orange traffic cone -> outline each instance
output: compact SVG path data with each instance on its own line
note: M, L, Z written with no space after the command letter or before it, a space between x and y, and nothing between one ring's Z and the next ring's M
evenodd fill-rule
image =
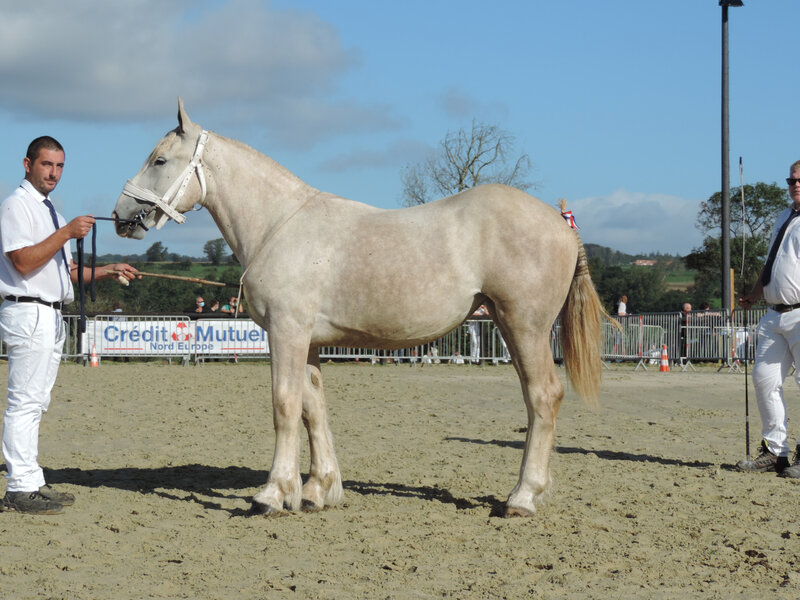
M669 372L670 370L669 365L669 361L666 344L662 345L662 349L659 372Z
M90 366L93 367L99 367L99 362L98 357L96 351L96 347L94 343L93 342L90 358Z

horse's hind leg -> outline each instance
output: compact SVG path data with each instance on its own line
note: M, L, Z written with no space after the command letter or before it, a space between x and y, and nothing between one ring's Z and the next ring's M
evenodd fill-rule
M535 503L550 486L550 456L554 441L556 419L564 393L563 387L558 378L549 345L547 333L530 336L515 334L508 335L512 340L512 357L520 379L528 418L528 426L519 480L509 496L506 505L506 516L531 516L535 511Z
M343 500L343 490L340 472L334 449L333 438L328 422L328 414L320 370L310 363L306 368L303 396L303 421L308 432L310 451L310 468L309 477L302 489L302 504L303 510L311 511L338 504Z

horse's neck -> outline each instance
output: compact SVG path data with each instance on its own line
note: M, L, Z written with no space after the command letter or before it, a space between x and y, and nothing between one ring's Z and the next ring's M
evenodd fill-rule
M205 160L208 182L208 194L204 205L209 211L229 246L245 268L254 260L271 238L310 198L319 193L272 159L241 143L219 136L214 137L214 152Z

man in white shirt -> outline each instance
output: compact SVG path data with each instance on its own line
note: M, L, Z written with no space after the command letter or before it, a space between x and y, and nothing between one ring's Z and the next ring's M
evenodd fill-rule
M771 306L758 325L758 339L753 378L762 425L761 454L753 460L742 460L737 465L739 470L753 472L776 471L784 477L800 478L800 440L798 440L794 462L789 467L788 418L784 396L783 383L793 364L800 365L800 217L800 181L800 160L791 165L787 182L793 204L780 213L776 221L768 257L754 288L738 301L745 310L762 297ZM795 372L795 380L800 385L800 371Z
M38 459L39 424L50 403L50 392L55 382L66 333L60 308L74 299L72 283L78 280L78 268L70 258L70 240L86 237L94 222L93 216L80 216L67 223L54 209L48 197L60 180L65 160L64 148L53 138L45 136L32 141L24 159L25 179L0 206L0 295L4 299L0 308L0 336L6 345L9 366L8 385L8 406L3 418L2 451L7 470L7 490L0 509L35 514L55 514L74 502L74 496L54 489L46 483ZM98 269L96 279L116 277L118 270L128 280L135 278L136 269L126 264L115 264Z

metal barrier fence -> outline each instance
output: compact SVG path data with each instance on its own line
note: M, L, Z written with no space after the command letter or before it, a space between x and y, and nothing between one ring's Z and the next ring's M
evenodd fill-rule
M187 315L135 315L113 314L96 316L88 320L86 334L78 335L78 316L64 315L68 333L63 354L63 360L88 360L93 347L98 357L160 357L198 362L210 359L270 358L267 334L249 318L193 318ZM653 313L615 317L621 326L620 330L604 322L601 355L605 362L634 362L637 369L659 364L662 347L666 346L670 362L685 370L694 368L694 363L720 363L722 368L737 369L742 360L754 360L757 324L767 308L758 308L747 311L735 310L730 321L726 312L692 311L686 318L680 313ZM435 341L413 347L394 350L336 347L321 347L320 355L323 360L360 360L376 362L406 363L414 365L445 363L457 364L510 363L508 350L498 328L489 319L469 319ZM550 343L554 358L559 363L563 358L560 341L560 323L556 320L551 331ZM6 357L5 345L0 342L0 357Z
M645 315L631 315L619 319L620 328L613 327L611 323L603 323L603 345L601 349L601 355L608 361L613 360L617 362L635 360L638 366L643 366L649 361L660 359L662 347L665 343L666 335L664 325L645 323Z

